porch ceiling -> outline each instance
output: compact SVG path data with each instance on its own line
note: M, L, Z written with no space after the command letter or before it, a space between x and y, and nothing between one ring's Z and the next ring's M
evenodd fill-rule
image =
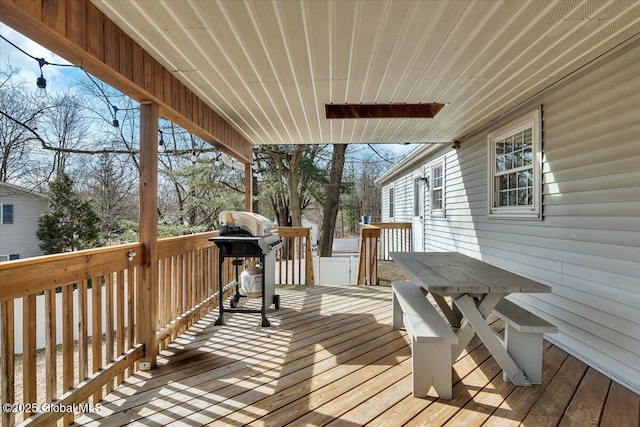
M396 143L449 142L459 139L620 44L640 33L640 2L630 0L442 1L223 1L91 0L97 7L254 144L341 143ZM446 103L434 119L325 119L325 104Z

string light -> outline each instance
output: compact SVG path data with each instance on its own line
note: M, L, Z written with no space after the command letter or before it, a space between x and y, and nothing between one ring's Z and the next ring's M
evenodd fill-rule
M109 102L113 110L114 114L114 118L112 122L112 126L116 128L119 128L119 122L117 118L117 112L120 111L133 111L137 109L135 108L128 108L122 109L124 108L119 108Z
M46 65L56 66L61 67L73 67L82 69L84 67L71 64L67 64L51 63L47 61L43 58L38 58L30 54L9 40L5 36L0 35L0 39L1 38L9 44L27 56L37 61L39 66L40 72L40 76L37 78L36 83L37 87L36 92L36 96L42 98L47 96L47 89L46 91L47 83L44 77L42 68Z
M118 111L134 111L138 108L120 108L114 105L101 87L90 74L85 71L85 73L87 76L94 84L99 90L109 106L113 111L113 115L112 126L115 128L119 128L119 122L117 116Z
M113 112L112 126L119 129L120 125L117 115L119 111L134 111L140 108L120 108L113 104L102 88L90 74L80 65L53 63L49 62L43 58L38 58L30 54L0 34L0 38L22 53L36 61L37 61L41 75L36 79L36 96L42 98L47 97L47 81L43 73L43 66L48 65L62 67L70 67L79 68L83 70L87 76L95 85L99 90L110 108ZM164 141L162 130L158 129L159 136L158 147L158 152L166 153L166 147ZM196 164L198 151L193 149L190 157L192 162ZM223 162L233 167L238 167L232 163L230 156L229 158L222 158ZM216 158L214 163L216 167L221 166L221 155L219 154ZM187 154L188 150L173 150L172 154ZM206 152L210 150L204 150L201 152Z
M165 147L164 143L163 134L162 130L158 129L158 132L160 136L158 144L158 150L159 152L163 152L165 151Z

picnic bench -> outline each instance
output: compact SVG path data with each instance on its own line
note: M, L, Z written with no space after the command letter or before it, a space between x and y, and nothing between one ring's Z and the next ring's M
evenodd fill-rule
M503 344L507 351L526 374L527 377L532 384L540 384L542 380L542 359L543 333L554 333L558 331L557 327L514 303L503 298L498 303L492 312L505 321L505 338ZM504 381L511 381L509 377L503 373Z
M459 343L455 334L415 283L403 281L394 281L392 285L392 297L393 301L392 312L393 329L399 329L404 326L411 340L412 356L412 374L413 396L418 397L432 396L447 399L452 399L452 345Z

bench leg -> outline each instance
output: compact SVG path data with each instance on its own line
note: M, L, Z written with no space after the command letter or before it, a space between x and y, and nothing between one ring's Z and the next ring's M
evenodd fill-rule
M423 398L429 396L444 399L452 399L452 376L451 353L451 345L442 343L419 343L412 339L412 366L413 396Z
M395 292L392 292L392 326L393 330L402 329L403 325L403 313L400 305L397 299Z
M507 351L518 365L525 373L526 376L532 384L541 384L542 380L542 362L543 334L539 333L525 333L517 331L516 329L507 325L505 332L505 343ZM512 381L503 372L503 379L508 382Z

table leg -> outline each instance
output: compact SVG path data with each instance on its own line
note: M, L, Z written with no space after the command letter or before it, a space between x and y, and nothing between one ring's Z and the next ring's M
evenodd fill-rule
M449 305L443 296L435 293L431 291L431 294L452 327L459 327L461 323L461 316L456 314L457 309L455 310Z
M530 386L531 384L527 377L510 356L494 332L486 322L486 317L493 309L503 295L497 294L489 294L482 300L478 306L470 296L463 294L454 300L457 306L466 319L465 325L468 322L494 357L504 372L511 380L514 385L523 386Z

